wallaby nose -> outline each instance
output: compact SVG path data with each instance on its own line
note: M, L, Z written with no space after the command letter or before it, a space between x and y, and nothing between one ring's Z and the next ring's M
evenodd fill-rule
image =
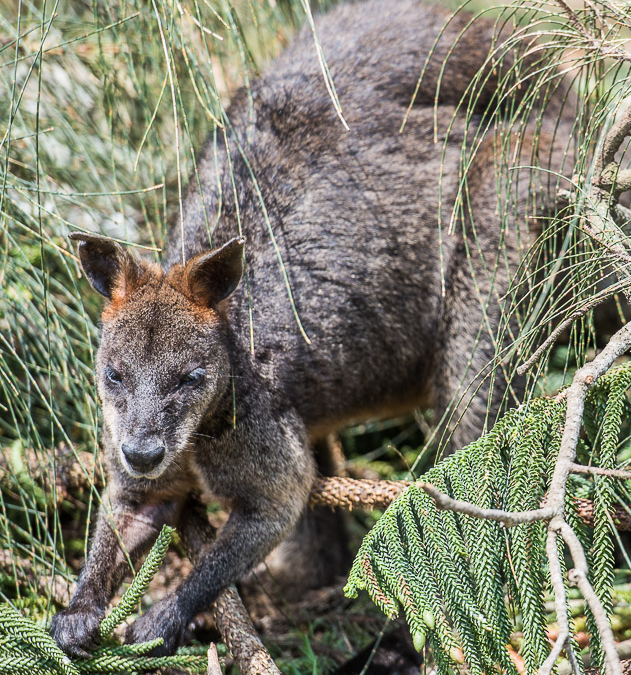
M122 451L127 461L132 469L140 473L146 473L155 468L162 462L165 454L165 449L162 445L149 450L141 449L124 444L122 444Z

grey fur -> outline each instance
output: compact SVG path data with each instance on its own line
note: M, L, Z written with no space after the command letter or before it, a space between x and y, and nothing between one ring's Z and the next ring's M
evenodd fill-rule
M118 256L111 275L95 285L111 290L96 367L105 426L104 448L113 518L134 560L142 554L165 521L188 531L189 495L206 490L231 508L230 518L213 543L204 542L191 576L129 628L130 640L165 638L164 652L173 651L192 616L209 605L223 587L241 578L290 533L302 514L317 467L309 445L350 422L428 406L440 413L486 369L495 352L491 336L498 327L511 272L520 260L517 233L499 231L492 137L484 140L469 173L470 212L465 235L445 236L443 248L445 295L442 291L437 230L438 179L442 172L442 211L448 218L456 195L465 118L457 114L443 157L443 141L459 100L489 52L493 25L481 20L466 34L447 65L439 99L438 143L434 142L433 97L443 58L470 17L462 14L449 25L432 61L403 135L398 131L425 59L448 15L441 9L404 0L342 6L319 20L318 31L351 132L345 131L334 112L316 61L311 33L305 29L252 87L252 118L246 91L237 93L229 110L228 148L209 142L199 161L199 186L193 177L184 203L184 240L177 222L171 228L164 272L141 262L125 265ZM125 561L103 508L79 588L68 609L55 617L52 633L64 649L77 654L93 646L98 618L125 572ZM234 173L240 221L246 238L244 282L226 299L241 275L238 263L217 274L207 250L225 244L239 233L230 166ZM487 411L488 385L482 384L468 407L462 402L451 447L460 447L481 432ZM147 476L133 475L119 450L124 442L139 448L167 447L164 462ZM102 254L103 242L84 238L82 260L85 269ZM497 80L493 70L469 132L491 104ZM311 344L303 338L291 307L277 253L282 256L298 315ZM203 303L191 285L192 271L207 263ZM518 220L529 197L527 179L518 184ZM483 261L493 268L500 246L506 258L494 279L483 268ZM189 386L181 379L198 367L206 373L202 382ZM464 241L482 254L472 256L474 284ZM501 398L505 384L498 378L493 398ZM259 192L277 245L271 240ZM520 223L522 241L529 241L526 225Z

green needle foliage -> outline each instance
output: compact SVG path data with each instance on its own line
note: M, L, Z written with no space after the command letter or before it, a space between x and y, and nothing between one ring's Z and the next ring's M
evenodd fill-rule
M41 625L24 616L9 603L0 605L0 672L10 675L22 675L27 672L37 675L101 675L107 673L118 673L123 674L152 672L159 668L181 668L192 674L205 672L207 664L206 656L201 654L191 654L189 650L166 657L153 657L146 654L162 644L162 638L143 643L127 645L107 644L94 651L89 658L71 659L61 651L55 641ZM146 592L149 585L162 563L174 532L173 528L164 526L144 563L120 601L101 623L100 632L102 639L107 639L115 628L130 616Z
M78 670L71 663L69 658L63 652L52 637L33 622L23 617L21 613L10 605L6 604L0 607L0 630L4 636L14 639L17 644L9 645L3 640L2 647L4 659L10 668L14 655L27 660L29 651L31 650L35 666L40 666L44 661L52 671L61 673L63 675L78 675Z
M173 535L174 529L168 526L163 526L162 530L139 572L134 578L130 586L124 594L121 600L112 611L102 622L100 626L100 633L102 639L108 637L116 627L130 615L146 592L151 581L157 572L164 559Z
M499 523L439 509L422 488L414 484L389 507L361 544L345 590L351 598L364 589L389 618L396 618L402 609L418 648L430 642L439 672L446 675L458 665L460 648L472 675L502 670L516 672L506 649L511 631L521 629L525 639L521 650L529 672L536 672L550 651L545 629L544 595L550 584L547 566L545 523L535 522L504 529ZM480 507L519 511L539 508L549 485L560 444L566 406L564 397L535 399L505 414L489 433L445 460L419 478L456 499L468 501ZM630 413L631 362L609 371L590 392L586 401L585 434L580 450L583 459L591 458L593 465L613 468L624 421ZM566 508L568 523L582 525L576 510L576 497L594 497L594 528L574 527L589 555L591 581L605 608L610 611L614 560L610 508L616 499L612 477L598 476L593 483L577 477L570 478ZM592 653L598 654L598 635L591 627Z

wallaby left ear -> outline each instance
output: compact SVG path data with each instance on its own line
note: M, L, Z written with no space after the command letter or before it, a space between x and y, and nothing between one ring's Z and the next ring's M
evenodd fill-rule
M187 279L190 292L198 304L208 307L215 305L230 296L237 287L243 273L243 257L245 238L239 237L231 240L221 247L194 259L187 266Z
M88 280L94 289L109 300L112 300L115 287L121 292L123 296L132 290L139 276L138 266L132 257L123 246L109 238L94 234L89 234L78 232L73 232L68 236L72 241L79 242L78 253L83 270Z

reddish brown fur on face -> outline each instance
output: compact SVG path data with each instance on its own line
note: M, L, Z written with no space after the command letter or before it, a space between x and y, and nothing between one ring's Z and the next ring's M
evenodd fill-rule
M131 265L123 265L121 272L118 276L112 288L111 300L104 308L102 315L102 319L104 322L112 320L138 288L147 284L153 279L158 279L163 275L158 265L143 261Z
M188 309L195 318L202 322L218 321L220 313L197 303L189 286L187 273L190 263L184 268L180 265L175 265L165 273L157 264L143 261L136 263L133 269L126 267L114 284L111 301L106 305L102 313L102 322L112 321L128 304L134 295L142 288L153 287L156 296L161 296L165 302L171 293L176 292L188 301Z

